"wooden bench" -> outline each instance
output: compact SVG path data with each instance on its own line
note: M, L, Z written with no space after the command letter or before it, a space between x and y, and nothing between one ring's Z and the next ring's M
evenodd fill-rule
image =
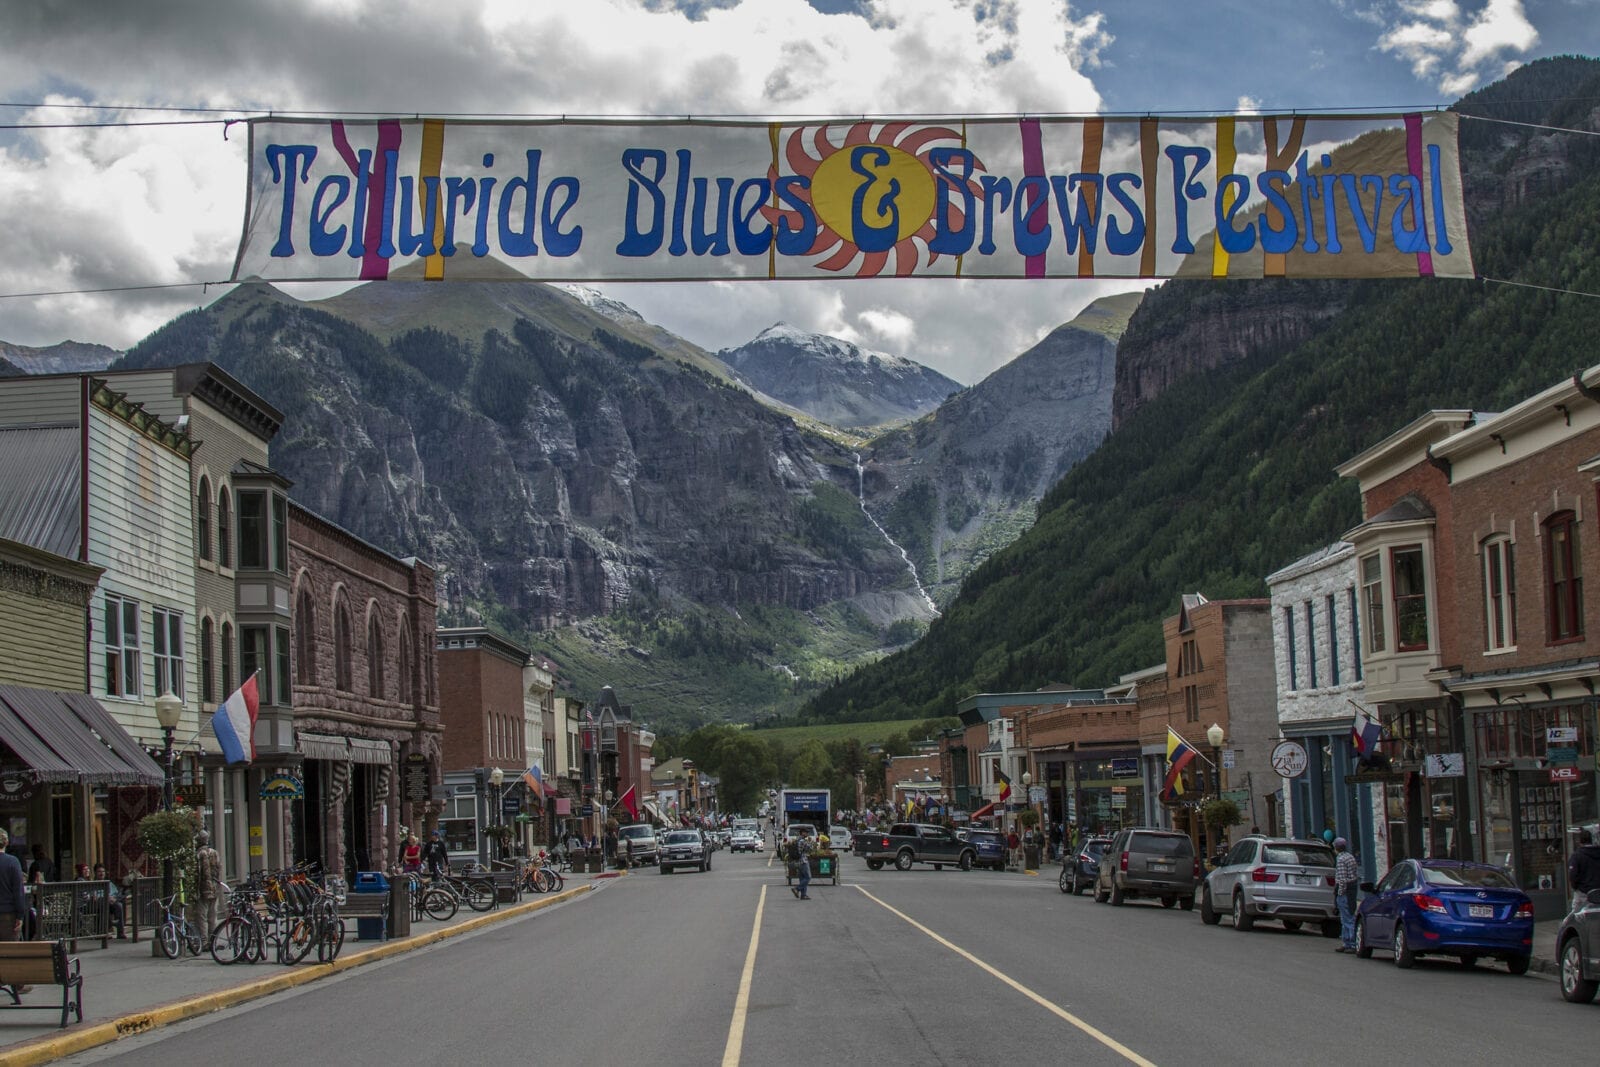
M480 870L466 877L470 880L488 880L494 885L496 907L501 903L514 903L520 900L521 892L520 883L521 875L519 870L503 870L498 869L489 871Z
M60 1028L68 1026L69 1014L75 1014L78 1022L82 1022L82 980L78 957L67 957L65 940L26 942L0 942L0 985L12 1000L11 1004L0 1003L0 1009L55 1010L53 1005L23 1003L17 989L23 986L57 985L62 989Z
M363 893L349 892L338 910L340 918L369 919L375 918L381 920L382 934L378 940L387 940L389 936L389 922L390 894L386 892L376 893Z

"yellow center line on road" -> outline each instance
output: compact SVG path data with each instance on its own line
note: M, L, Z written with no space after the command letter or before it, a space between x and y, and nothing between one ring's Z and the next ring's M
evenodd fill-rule
M762 885L755 914L750 941L742 973L722 1062L723 1067L738 1067L742 1052L742 1045L761 925L768 886Z
M1146 1067L1156 1067L1153 1062L1146 1059L1106 1034L1000 971L874 895L857 883L856 888L865 896L951 951L965 959L1131 1062Z

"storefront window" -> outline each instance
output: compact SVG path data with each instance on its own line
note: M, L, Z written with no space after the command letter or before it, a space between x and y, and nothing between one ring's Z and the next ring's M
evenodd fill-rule
M478 826L477 797L475 793L457 793L447 801L441 814L440 829L448 850L453 853L478 853Z

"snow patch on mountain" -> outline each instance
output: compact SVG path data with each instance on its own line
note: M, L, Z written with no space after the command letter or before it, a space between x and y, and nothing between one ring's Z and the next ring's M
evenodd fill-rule
M597 313L614 321L642 323L646 321L635 310L623 303L607 297L595 289L584 285L566 283L555 286Z

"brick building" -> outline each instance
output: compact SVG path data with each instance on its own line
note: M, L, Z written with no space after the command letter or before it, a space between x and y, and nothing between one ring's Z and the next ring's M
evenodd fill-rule
M486 864L492 853L482 829L504 825L523 826L515 821L529 801L521 778L528 754L524 672L529 663L528 650L483 627L441 628L436 634L440 722L443 729L443 766L451 797L440 825L453 859L473 859ZM496 768L503 779L497 788L492 782Z
M1236 800L1248 826L1269 824L1275 816L1277 777L1270 764L1270 753L1278 734L1270 603L1264 599L1210 601L1199 593L1183 595L1179 612L1163 621L1166 652L1166 685L1142 683L1137 696L1147 824L1184 829L1195 839L1197 850L1213 851L1218 842L1204 842L1204 830L1194 812L1198 803L1221 792ZM1167 735L1169 728L1202 754L1184 770L1184 791L1178 798L1162 798ZM1224 743L1214 752L1206 734L1212 724L1222 727Z
M400 769L409 757L420 756L427 784L442 783L443 755L435 659L435 582L433 569L419 560L396 558L296 503L288 508L289 566L292 582L296 742L304 761L304 801L293 806L288 830L295 860L314 860L330 871L347 872L383 869L398 862L400 825L424 834L438 816L440 804L422 795L402 792Z

